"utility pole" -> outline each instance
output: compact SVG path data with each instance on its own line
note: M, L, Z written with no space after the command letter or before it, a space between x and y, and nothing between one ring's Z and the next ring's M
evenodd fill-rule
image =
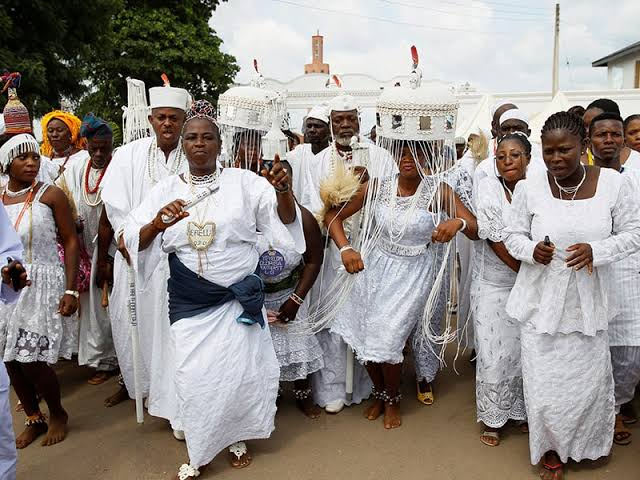
M559 87L559 45L560 23L560 4L556 2L555 13L555 30L554 39L553 62L552 85L552 99L557 94Z

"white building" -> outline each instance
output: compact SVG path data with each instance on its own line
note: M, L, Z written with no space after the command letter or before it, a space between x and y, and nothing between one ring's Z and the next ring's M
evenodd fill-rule
M589 91L563 91L552 104L551 92L478 92L467 82L462 84L433 79L423 79L423 85L435 84L446 85L458 97L459 105L456 133L466 137L470 131L480 126L489 129L491 120L489 114L491 105L495 102L508 99L528 114L532 125L532 140L539 141L539 130L550 111L563 110L575 105L586 106L597 98L608 98L618 103L623 117L635 113L640 113L640 89L638 85L638 66L640 62L640 42L593 63L608 65L611 80L614 65L626 65L626 69L633 68L630 78L624 69L624 82L616 89ZM387 80L375 78L363 73L343 73L339 75L342 83L342 91L333 85L329 63L324 63L323 48L323 37L318 33L312 37L312 63L304 66L304 74L287 81L265 77L266 88L286 94L291 129L300 132L304 118L311 108L320 103L327 102L341 91L354 96L360 105L362 133L367 133L375 123L375 106L377 98L385 88L393 88L397 83L404 84L408 81L408 75L400 75Z
M608 71L608 84L610 89L635 89L640 88L640 42L635 43L593 62L592 67L607 67Z

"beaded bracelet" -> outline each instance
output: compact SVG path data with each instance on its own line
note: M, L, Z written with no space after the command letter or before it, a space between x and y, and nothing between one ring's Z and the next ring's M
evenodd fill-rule
M289 298L295 303L300 306L302 306L304 302L304 298L301 297L295 293L292 293Z

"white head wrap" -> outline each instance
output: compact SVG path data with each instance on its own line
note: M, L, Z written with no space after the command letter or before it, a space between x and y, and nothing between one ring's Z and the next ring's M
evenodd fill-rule
M507 111L502 114L499 120L499 124L502 125L505 121L513 119L523 121L528 127L529 123L527 114L523 111L519 109L512 109Z
M329 114L328 109L326 104L320 104L313 107L309 112L305 118L311 118L319 120L327 124L329 123Z
M192 101L190 94L185 89L167 86L163 87L153 87L149 89L150 108L174 108L186 111L190 108Z
M514 105L516 104L512 101L507 99L506 100L502 100L494 104L491 109L491 120L494 117L496 112L502 107L506 105Z
M9 166L14 159L20 155L31 152L39 153L40 147L36 139L31 134L20 134L12 137L0 148L0 165L3 172L7 171Z

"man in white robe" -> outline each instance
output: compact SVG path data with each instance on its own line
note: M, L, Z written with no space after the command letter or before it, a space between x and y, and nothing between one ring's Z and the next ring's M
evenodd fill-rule
M320 195L320 184L330 176L336 162L351 163L351 142L353 137L360 139L360 129L359 110L354 98L348 95L342 94L331 100L329 107L329 116L332 139L332 144L317 155L313 163L306 170L304 190L299 202L306 208L316 215L322 211L324 205ZM340 336L326 329L318 333L318 339L323 350L325 367L312 375L312 388L316 403L330 413L338 413L346 405L360 402L369 396L371 389L371 382L363 366L356 362L353 380L353 397L351 401L346 400L347 346ZM311 293L311 313L332 299L328 297L335 277L341 274L342 261L340 253L333 242L329 241L326 246L323 268ZM387 151L373 144L358 140L368 148L368 162L367 169L370 176L376 176L380 172L392 172L396 168L392 157Z
M107 308L102 306L103 287L111 280L97 278L99 272L104 272L106 257L98 265L98 256L96 250L100 218L103 210L101 195L103 179L112 156L113 146L113 135L109 124L89 113L84 119L81 129L81 136L88 140L89 161L69 163L55 183L66 193L71 205L74 218L81 229L81 238L91 261L91 278L89 290L80 294L79 346L78 359L79 365L87 365L96 370L95 375L88 382L93 385L101 384L116 373L118 365L111 332L111 325ZM111 256L115 253L115 245L112 241Z
M305 119L304 137L305 143L299 145L293 150L288 153L286 158L292 168L293 191L296 198L301 199L303 194L303 190L307 169L317 161L316 156L321 152L328 147L330 135L328 110L326 105L317 105L310 111Z
M149 92L151 111L149 119L155 135L132 142L118 149L104 178L102 197L110 224L121 251L114 259L114 284L110 302L110 312L115 346L126 390L131 398L135 397L131 343L131 329L129 311L129 292L128 267L122 234L126 218L144 199L153 186L166 177L185 172L187 168L187 161L181 146L180 136L186 112L192 102L187 90L166 86L150 88ZM170 341L167 298L168 265L166 260L159 263L151 281L142 289L136 288L137 318L140 341L139 382L143 396L147 397L149 414L170 420L176 437L181 437L173 374L174 349ZM123 400L123 389L107 401L107 407Z
M631 442L631 432L624 426L638 420L631 404L636 388L640 381L640 278L637 274L640 270L640 253L635 253L620 261L613 263L610 268L611 287L610 292L618 313L609 323L609 337L614 385L616 416L616 424L613 442L625 446ZM630 181L636 193L640 195L640 171L622 165L621 157L624 147L624 134L622 118L615 113L603 113L594 118L589 129L590 149L593 155L594 165L603 168L610 168L618 171Z

